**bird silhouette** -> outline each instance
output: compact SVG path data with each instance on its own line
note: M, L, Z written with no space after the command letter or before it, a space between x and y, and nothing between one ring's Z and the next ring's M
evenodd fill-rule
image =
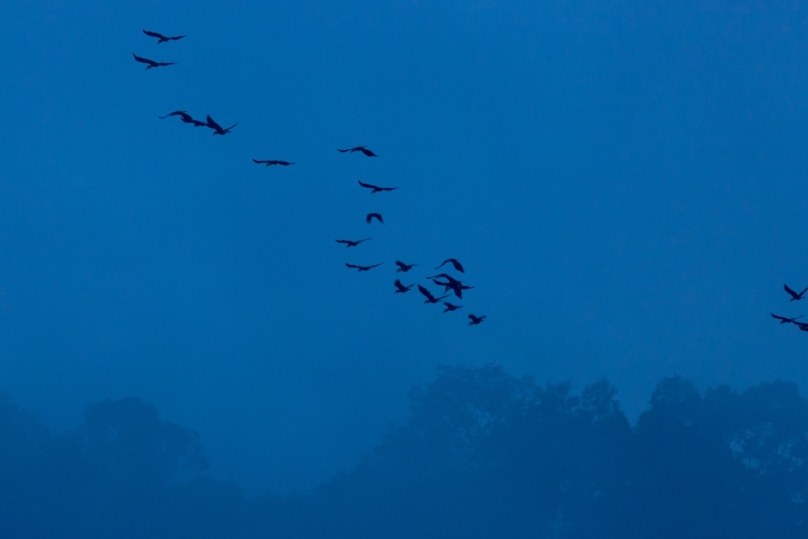
M443 286L445 291L452 290L455 295L458 299L462 299L462 291L474 288L473 286L469 286L465 285L458 281L449 281L445 282L433 279L433 283L439 286Z
M448 297L448 294L437 298L426 288L419 284L417 287L420 293L426 297L425 303L430 303L432 304L437 303L444 298Z
M238 123L234 124L226 129L223 129L218 123L214 121L210 115L207 115L206 121L206 125L210 128L214 130L213 135L224 135L230 132Z
M169 117L187 115L187 111L178 110L170 113L164 116L157 117L160 119L165 119Z
M794 324L797 325L800 330L808 332L808 323L800 322L796 322L795 320Z
M156 32L148 31L144 29L142 32L148 36L158 38L157 44L174 40L178 40L183 38L186 36L178 36L168 37Z
M770 312L770 315L774 318L780 320L780 324L791 323L793 323L798 319L803 317L803 315L791 318L780 316Z
M358 265L346 263L345 265L349 268L358 270L358 272L368 271L383 264L384 263L378 263L373 265L365 266Z
M470 327L472 325L477 325L481 323L486 317L486 315L480 316L479 317L474 315L475 314L469 314L468 317L471 321L469 323Z
M445 308L443 312L445 313L448 312L452 312L461 308L463 307L460 305L455 305L449 302L444 302Z
M395 271L397 272L407 272L418 265L419 264L407 264L396 259L395 264L400 268Z
M808 289L808 286L804 289L799 293L798 293L791 289L788 285L784 284L784 289L791 297L790 301L801 300Z
M153 68L172 65L177 64L174 62L159 62L138 56L133 53L133 56L136 61L142 63L147 64L146 70Z
M396 187L381 187L363 182L358 179L358 183L364 188L371 189L371 194L379 192L389 191L396 190Z
M365 147L367 146L358 146L353 148L343 149L337 149L338 152L344 153L349 152L353 153L358 151L369 157L375 157L378 155Z
M194 125L195 127L204 126L208 125L204 122L200 121L193 118L185 111L175 111L164 116L161 116L158 118L163 119L174 116L179 116L182 122Z
M464 273L464 269L460 262L457 260L453 258L449 258L445 260L437 267L434 269L438 269L440 268L447 263L451 263L458 272Z
M395 293L405 293L409 291L414 285L403 285L399 279L395 279L397 280L394 283L396 289Z
M371 221L375 218L381 223L383 224L384 222L381 214L377 213L373 212L375 213L368 213L366 216L366 223L371 225Z
M360 244L361 243L373 239L371 238L364 238L366 239L356 240L356 241L340 239L334 240L338 243L345 244L347 248L354 247Z
M296 163L294 162L290 162L282 160L257 160L253 158L252 161L257 164L264 164L268 167L274 165L288 166Z

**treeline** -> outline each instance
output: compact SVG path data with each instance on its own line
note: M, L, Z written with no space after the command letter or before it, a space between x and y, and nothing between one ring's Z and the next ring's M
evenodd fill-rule
M408 421L389 432L382 443L352 472L332 478L311 495L245 497L237 486L209 478L197 433L161 420L155 408L133 397L88 406L82 426L66 435L52 436L33 416L0 397L0 538L74 537L91 538L273 537L300 538L358 537L557 538L808 538L808 403L791 383L764 383L740 393L724 386L702 392L678 376L661 381L635 426L630 425L615 398L616 390L604 380L573 393L570 383L539 385L529 378L514 378L494 364L482 368L442 367L432 384L413 390Z

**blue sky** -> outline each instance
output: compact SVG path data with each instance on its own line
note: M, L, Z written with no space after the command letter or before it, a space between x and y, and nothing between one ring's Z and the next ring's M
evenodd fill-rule
M58 429L77 425L86 403L133 394L155 403L164 417L199 431L215 473L255 491L304 491L357 461L406 410L408 388L430 381L438 364L501 362L513 374L532 374L540 382L570 379L578 387L603 377L615 384L629 416L640 411L659 378L678 373L702 387L726 384L742 387L777 378L808 384L807 335L768 316L808 314L808 308L788 301L782 283L802 290L808 283L800 234L805 224L808 15L801 3L711 2L244 2L189 5L183 2L11 2L0 5L5 128L0 139L0 388ZM423 304L417 293L393 295L395 259L420 264L404 281L419 282L447 256L462 260L471 289L457 314ZM237 127L224 138L160 116L179 109ZM131 53L178 65L145 71ZM367 144L379 158L337 153L335 149ZM157 46L142 28L187 38ZM355 183L359 180L400 189L371 196ZM295 166L263 168L251 158L295 160ZM344 262L385 265L362 275L344 268ZM369 237L373 240L348 251L333 239ZM468 312L489 315L481 326L467 327ZM385 225L363 223L369 211L383 212Z

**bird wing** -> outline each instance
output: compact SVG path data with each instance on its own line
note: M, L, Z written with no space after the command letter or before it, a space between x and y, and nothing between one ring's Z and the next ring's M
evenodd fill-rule
M423 294L425 297L431 301L434 301L435 299L434 297L428 289L419 284L418 287L419 292Z
M343 153L353 151L350 149L337 149L337 151Z
M403 269L407 267L407 264L404 263L400 261L396 260L395 263L399 268Z
M786 284L784 284L784 290L795 299L799 297L797 293L793 290Z
M374 185L362 182L361 180L358 180L358 182L362 187L370 189L380 189L380 188Z
M360 266L348 263L345 263L346 267L353 269L359 269L362 267Z
M263 164L269 162L266 160L257 160L253 158L252 161L257 164ZM337 241L339 241L338 239Z
M453 259L448 259L452 264L457 271L464 273L464 269L460 262L455 259L451 258Z
M187 36L182 35L180 36L176 36L165 38L168 40L178 40L183 38Z
M157 63L151 60L141 57L138 56L133 53L133 56L135 60L141 63L143 63L151 65L157 65Z
M373 157L377 156L375 153L368 149L364 147L358 147L357 150L362 152L364 154L369 157Z
M208 126L218 131L222 131L223 130L221 126L216 122L214 121L210 115L207 115L206 119L207 123Z
M165 39L165 36L162 35L156 32L148 31L144 29L143 28L142 32L148 36L157 38L161 39Z
M335 240L337 243L344 244L349 244L354 243L349 240L341 240L337 239Z
M782 316L776 315L775 314L770 312L770 315L774 318L783 321L788 319Z
M378 263L376 264L365 267L368 269L371 269L379 266L383 264L384 263Z

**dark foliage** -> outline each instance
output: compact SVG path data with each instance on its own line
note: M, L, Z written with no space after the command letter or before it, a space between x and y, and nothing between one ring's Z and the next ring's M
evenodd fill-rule
M808 536L808 403L790 383L765 383L738 393L725 386L701 392L678 376L660 381L637 425L631 428L616 400L616 390L603 380L575 393L569 383L538 385L530 378L513 378L497 365L480 368L442 367L433 383L411 392L411 410L406 423L390 430L383 442L352 472L335 476L312 495L244 497L238 487L202 474L206 465L196 433L160 419L155 407L132 397L88 406L82 426L63 436L52 436L33 416L0 399L0 537L157 537L303 537L444 537L679 538L683 537L800 538Z

